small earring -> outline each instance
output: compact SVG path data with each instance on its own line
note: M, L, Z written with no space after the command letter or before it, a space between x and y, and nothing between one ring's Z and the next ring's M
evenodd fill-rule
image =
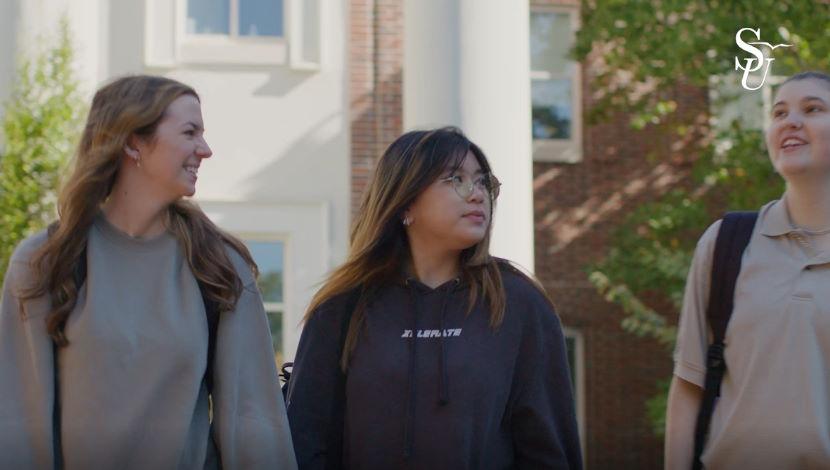
M409 216L406 216L403 220L403 225L408 226L410 226L412 222L412 221Z
M135 157L134 160L136 167L139 168L141 167L140 158L141 157Z

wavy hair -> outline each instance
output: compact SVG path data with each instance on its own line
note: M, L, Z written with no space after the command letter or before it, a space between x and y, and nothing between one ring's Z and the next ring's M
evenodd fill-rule
M33 255L34 283L21 295L21 301L47 295L51 301L51 310L46 318L47 330L55 344L62 347L69 344L63 329L77 301L80 286L76 284L75 274L86 246L90 228L101 206L112 191L124 154L124 146L133 135L151 142L170 104L179 97L189 95L199 99L194 89L175 80L156 76L138 75L119 78L98 90L94 97L75 157L74 168L58 197L58 219L50 228L48 239ZM188 201L178 200L168 207L164 225L179 241L190 268L203 290L203 296L224 312L232 310L242 291L242 282L225 250L227 245L238 252L257 276L256 265L244 244L212 223L196 205Z

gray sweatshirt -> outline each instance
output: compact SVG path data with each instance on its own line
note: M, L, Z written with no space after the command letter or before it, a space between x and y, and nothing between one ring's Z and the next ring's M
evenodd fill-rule
M59 350L58 365L60 388L62 450L65 469L186 469L217 468L219 459L224 469L296 468L291 438L271 347L271 340L263 305L251 271L235 251L227 249L245 287L234 311L220 315L214 367L214 436L210 435L208 398L203 379L207 361L208 329L203 301L197 283L173 234L167 233L148 239L137 239L122 233L99 215L90 231L87 248L87 278L65 329L70 345ZM53 469L53 436L54 372L53 349L44 321L49 309L48 298L40 298L24 303L25 316L19 309L19 292L33 281L29 259L46 238L44 231L23 241L12 256L5 280L0 308L0 468Z

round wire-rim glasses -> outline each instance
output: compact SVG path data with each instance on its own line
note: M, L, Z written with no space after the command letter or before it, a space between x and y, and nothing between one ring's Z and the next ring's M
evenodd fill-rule
M501 183L495 176L490 173L480 175L476 180L465 180L459 175L454 175L443 179L440 181L450 182L458 195L463 199L468 199L477 185L484 193L488 195L491 200L495 200L498 196L500 192Z

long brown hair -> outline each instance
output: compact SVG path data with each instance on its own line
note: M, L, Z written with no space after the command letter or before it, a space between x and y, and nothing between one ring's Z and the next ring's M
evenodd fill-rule
M426 131L414 131L403 134L390 145L380 159L352 226L350 246L346 261L329 275L322 287L313 298L303 320L308 321L321 305L333 298L360 289L360 299L352 316L340 365L346 369L365 317L365 305L376 291L392 279L400 279L403 261L410 258L408 239L402 223L403 213L423 191L448 169L460 167L468 152L474 155L484 173L491 174L491 168L482 150L472 142L457 128L447 127ZM472 309L480 293L489 306L491 328L498 328L502 321L505 309L505 295L498 261L489 255L492 221L482 241L462 251L460 258L461 277L470 285L468 312ZM491 199L491 220L495 201Z
M32 256L35 283L22 294L21 299L25 300L49 294L52 308L46 319L48 333L57 345L66 346L68 342L64 332L66 322L77 301L79 288L74 275L86 247L89 230L102 204L112 191L124 152L124 147L131 135L151 140L169 105L180 96L189 95L199 99L197 93L189 86L164 77L140 75L122 77L103 87L95 94L75 157L74 169L60 193L58 201L58 221L51 227L48 239ZM256 266L249 252L239 240L216 227L196 205L183 199L169 205L165 224L179 241L191 270L204 290L203 295L223 312L232 310L244 287L225 250L226 244L238 252L256 275Z

